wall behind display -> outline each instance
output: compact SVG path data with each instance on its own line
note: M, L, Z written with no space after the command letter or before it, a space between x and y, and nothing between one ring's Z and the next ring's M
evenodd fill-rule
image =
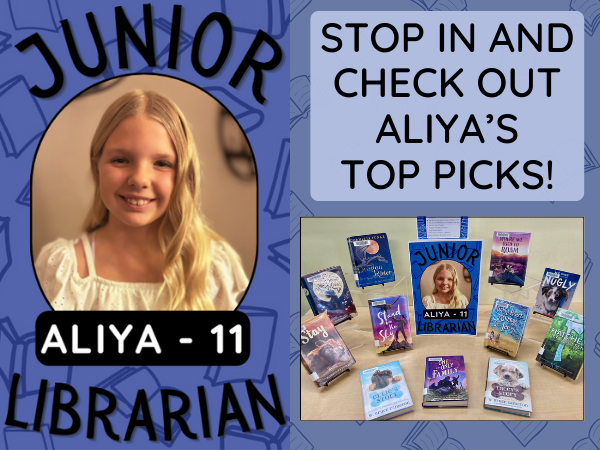
M482 280L480 287L480 304L492 304L495 297L500 297L501 292L487 283L491 251L493 231L519 231L532 233L527 271L527 275L540 280L546 267L583 275L584 263L584 220L580 217L540 218L536 217L522 218L469 218L469 239L483 239ZM412 304L408 247L407 242L417 240L416 218L301 218L301 275L332 266L340 265L345 273L352 274L352 267L346 238L350 236L387 232L396 276L407 276L406 292L393 292L406 294ZM310 308L305 296L301 293L301 314L305 314ZM583 289L578 289L573 302L583 302ZM347 281L351 289L357 288L352 277L348 276ZM535 298L535 293L529 300L533 302Z

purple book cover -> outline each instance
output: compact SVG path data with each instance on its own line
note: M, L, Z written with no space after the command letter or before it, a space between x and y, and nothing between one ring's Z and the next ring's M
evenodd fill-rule
M369 300L369 310L371 317L375 346L378 353L412 347L412 337L411 333L408 306L406 295L405 295L378 298Z
M493 238L489 277L489 283L494 284L506 284L523 286L525 281L531 234L523 232L510 232L494 231Z
M468 400L468 392L465 365L463 356L439 356L435 357L426 357L426 364L423 402L452 401L464 401Z

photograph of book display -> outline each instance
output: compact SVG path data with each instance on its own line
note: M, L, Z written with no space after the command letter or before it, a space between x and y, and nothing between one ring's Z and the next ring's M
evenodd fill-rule
M305 280L326 269L336 268L345 283L322 281L319 303L328 306L336 303L340 295L335 286L345 284L349 295L344 301L355 309L350 318L334 325L343 345L327 347L330 337L316 334L305 349L299 336L294 337L300 354L316 355L322 347L337 365L350 353L354 362L326 385L318 386L310 369L293 357L290 365L299 371L301 420L519 420L583 420L583 398L585 359L583 352L584 284L588 269L584 257L584 218L552 218L468 217L468 238L418 239L416 217L387 218L310 217L301 219L301 254L299 278ZM314 293L305 286L301 291L301 324L315 317ZM384 272L386 283L365 286L356 280L357 265L374 274ZM390 254L375 257L382 246L371 243L385 234ZM369 250L359 255L353 249L362 245ZM330 307L331 321L336 321L336 311Z

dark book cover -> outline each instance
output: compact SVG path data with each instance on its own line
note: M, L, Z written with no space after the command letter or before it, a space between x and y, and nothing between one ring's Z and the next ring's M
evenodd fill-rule
M468 392L465 365L463 356L437 356L437 357L426 357L425 379L423 395L423 406L445 407L462 406L467 406L468 400Z
M577 286L580 279L580 275L572 273L549 268L546 268L544 275L537 294L534 306L534 312L550 317L554 317L558 308L569 310L571 304L574 297Z
M333 324L325 312L302 323L300 329L300 351L302 364L307 370L314 382L320 387L327 384L355 364L355 360Z
M503 284L524 286L530 245L531 233L519 232L512 232L494 231L493 236L489 276L488 281L492 284Z
M371 299L368 301L376 350L379 353L413 347L409 316L408 305L406 295L393 296Z
M345 280L342 270L339 266L335 266L314 272L301 277L301 284L303 291L314 314L316 315L326 312L334 324L336 325L357 315L357 311L352 299L352 297Z
M578 378L582 368L584 360L584 316L559 308L556 313L551 325L538 354L536 360L546 366L574 380Z
M531 310L531 307L524 305L496 298L491 312L488 326L485 335L484 346L491 349L510 356L516 356L520 347Z
M388 239L386 233L375 233L375 234L347 237L355 281L358 287L363 287L387 283L395 281L395 276Z
M414 320L416 335L431 334L458 334L477 335L477 324L482 248L482 240L428 240L408 242L414 305Z

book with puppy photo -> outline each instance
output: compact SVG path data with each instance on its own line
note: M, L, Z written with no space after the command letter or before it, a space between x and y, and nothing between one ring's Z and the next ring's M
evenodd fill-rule
M571 304L575 295L578 283L580 279L580 275L550 268L546 268L536 298L534 306L534 312L552 318L554 317L558 308L569 310Z
M484 404L484 408L524 416L530 417L532 412L528 366L527 363L518 361L489 358L488 370Z

